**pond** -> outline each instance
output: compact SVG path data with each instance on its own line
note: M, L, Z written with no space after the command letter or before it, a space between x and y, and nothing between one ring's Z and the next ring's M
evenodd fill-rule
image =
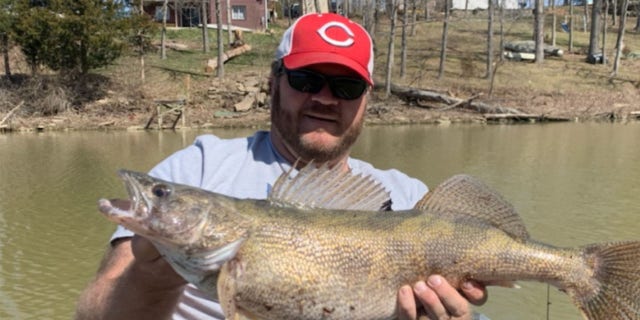
M368 160L380 168L397 168L425 182L432 188L452 174L466 173L476 176L497 190L518 209L534 239L559 246L577 246L600 241L640 239L637 198L640 191L640 122L627 124L593 123L571 123L539 125L374 126L366 128L354 151L354 156ZM223 137L250 135L253 130L237 130L220 129L205 131L150 132L63 132L0 135L0 290L0 319L44 318L51 319L67 319L72 317L78 295L94 274L114 226L98 213L95 202L102 197L122 197L127 194L115 173L118 168L146 171L166 156L190 144L197 134L213 133ZM489 288L490 302L478 309L492 319L547 319L567 319L582 319L567 296L552 287L548 294L546 284L521 282L522 289Z

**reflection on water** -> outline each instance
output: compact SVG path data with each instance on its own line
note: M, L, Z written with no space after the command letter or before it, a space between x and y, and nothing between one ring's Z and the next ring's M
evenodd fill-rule
M640 124L564 124L520 126L412 126L367 128L354 151L357 157L364 158L383 168L395 167L426 182L431 188L450 175L465 172L481 178L498 190L520 211L534 239L563 246L573 246L605 240L638 239L637 205L632 204L640 190L640 150L637 139L640 135ZM0 319L44 318L66 319L71 317L77 295L94 274L107 240L114 226L96 212L97 198L125 196L125 191L114 172L120 168L145 171L173 152L190 144L199 131L182 132L84 132L0 135L0 304ZM490 288L490 302L480 310L493 319L546 319L547 294L546 285L525 283L520 290ZM550 319L580 319L578 312L564 295L551 289ZM253 130L216 130L216 134L227 137L249 135Z

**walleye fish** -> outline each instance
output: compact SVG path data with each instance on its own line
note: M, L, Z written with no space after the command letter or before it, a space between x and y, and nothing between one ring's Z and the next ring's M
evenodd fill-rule
M521 219L509 203L483 183L467 175L457 175L447 180L425 196L412 210L389 212L389 194L373 178L321 167L307 166L296 175L286 173L277 180L267 200L243 200L153 178L145 174L122 170L118 172L127 187L131 201L100 199L99 209L109 219L151 240L162 254L179 274L221 303L227 319L396 319L396 294L400 286L425 279L431 274L441 274L456 287L468 278L490 284L503 284L521 280L532 280L552 284L569 295L586 319L599 320L640 319L640 241L614 242L588 245L578 248L559 248L531 240Z

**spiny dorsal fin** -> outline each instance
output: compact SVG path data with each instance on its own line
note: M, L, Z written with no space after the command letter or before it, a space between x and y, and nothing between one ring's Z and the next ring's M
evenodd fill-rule
M282 174L275 183L268 200L274 205L285 206L291 206L308 209L315 208L376 211L374 210L389 210L391 205L390 195L378 181L371 177L360 174L356 175L349 170L343 170L341 166L337 165L332 168L325 164L319 167L310 162L294 176L292 171Z
M479 180L467 175L457 175L448 179L431 192L427 193L424 198L417 203L415 208L440 214L450 214L454 216L470 216L484 221L493 226L502 230L516 239L526 240L530 237L521 218L517 213L513 206L505 200L496 192Z

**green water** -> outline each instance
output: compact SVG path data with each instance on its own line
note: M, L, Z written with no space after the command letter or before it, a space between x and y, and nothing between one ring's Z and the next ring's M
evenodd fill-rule
M471 125L457 126L386 126L366 128L354 151L355 156L365 159L382 168L397 168L424 181L432 187L451 175L464 172L477 176L495 188L519 210L534 239L561 246L572 246L607 240L640 239L637 198L640 188L640 123L618 124L572 124L492 126ZM161 132L123 132L82 132L0 135L0 319L68 319L72 317L77 296L94 274L108 239L115 226L98 214L96 204L97 198L125 196L125 191L115 174L119 167L145 171L173 152L190 144L201 131ZM479 309L493 319L547 319L547 286L522 282L520 290L491 288L489 302ZM549 319L580 319L578 312L565 295L552 288L550 296ZM223 137L250 135L251 130L208 130Z

